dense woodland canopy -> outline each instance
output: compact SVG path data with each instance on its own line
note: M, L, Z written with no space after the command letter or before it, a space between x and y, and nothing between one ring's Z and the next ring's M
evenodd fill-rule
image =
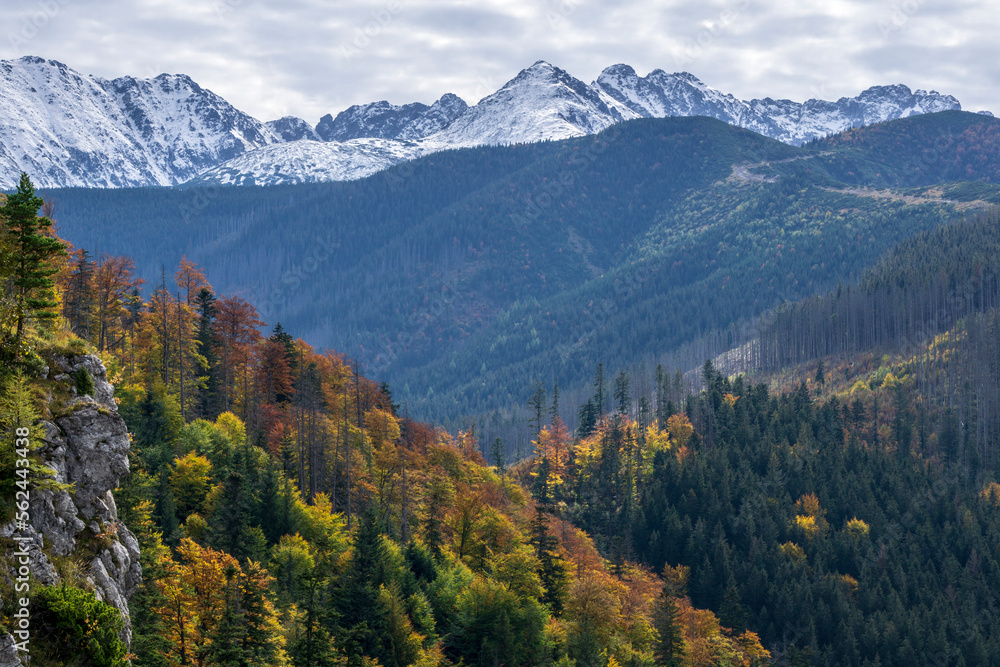
M487 467L475 432L449 433L408 418L388 389L361 376L357 364L334 352L318 352L276 324L268 334L253 305L235 296L216 295L204 274L186 259L143 300L131 259L105 256L95 260L55 238L48 219L34 217L40 204L26 179L3 208L5 261L11 258L17 219L31 223L38 251L31 285L14 294L14 314L24 313L25 326L4 325L3 391L21 402L3 404L3 431L47 416L48 405L37 393L55 387L39 375L51 355L98 352L116 386L116 400L132 435L131 472L115 494L122 520L140 539L144 583L131 601L132 665L543 665L764 664L769 654L752 631L724 628L714 612L694 607L682 583L683 570L663 570L603 556L586 533L559 516L547 493L532 494L527 462L503 462ZM94 598L80 572L69 571L61 588L36 587L32 611L51 630L32 647L40 664L124 665L125 654L112 622L117 612ZM17 288L26 269L5 262L3 279ZM94 391L91 377L75 377L77 394ZM12 490L4 488L5 514L12 506ZM4 451L3 470L11 474L14 462ZM35 483L44 483L45 469L37 469Z
M708 118L648 119L619 124L595 136L548 143L447 151L354 182L272 187L52 191L63 235L93 252L134 257L148 293L160 282L160 264L175 265L184 256L210 270L217 289L251 300L265 317L313 343L349 354L368 372L389 382L414 415L433 420L457 419L523 405L534 378L560 382L576 399L584 400L587 377L599 361L616 368L640 365L767 310L853 281L898 242L959 215L975 214L974 201L1000 201L1000 190L988 155L998 154L997 119L959 112L927 115L866 128L803 149L788 146ZM863 189L891 186L908 194L876 197Z
M512 443L500 425L473 419L451 432L417 421L389 386L366 378L358 358L313 347L278 323L265 323L254 302L213 288L207 273L187 259L151 272L124 255L93 254L59 241L27 179L0 206L1 378L4 388L0 422L6 437L15 425L46 418L42 367L53 354L100 354L133 439L131 472L115 495L122 517L141 541L144 582L132 602L134 664L141 665L794 665L989 665L1000 652L1000 552L998 280L998 215L956 211L955 201L985 201L996 194L988 182L949 185L950 204L913 174L891 200L848 194L831 174L842 162L817 147L813 173L789 173L791 162L770 165L778 180L688 192L668 214L672 225L649 229L627 266L544 300L521 300L501 318L469 336L523 361L484 373L471 345L451 354L448 366L420 366L428 383L452 383L451 397L490 391L493 380L525 405L509 414L525 437ZM54 664L73 641L84 664L122 664L123 651L93 652L94 643L114 648L115 634L93 630L109 613L78 576L67 589L39 594L34 612L65 634L38 650ZM567 347L543 321L568 322L586 304L581 344ZM862 278L838 287L826 261ZM6 448L0 460L5 485L14 462ZM878 141L901 141L889 125ZM78 377L75 391L86 394L89 377ZM12 487L0 488L9 513Z

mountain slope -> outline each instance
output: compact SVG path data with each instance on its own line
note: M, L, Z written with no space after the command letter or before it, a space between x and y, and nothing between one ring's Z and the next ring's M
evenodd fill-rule
M79 246L135 256L141 267L179 260L182 254L210 270L222 292L238 292L258 305L267 319L292 327L315 345L335 348L360 359L369 372L393 382L414 413L438 419L521 402L532 377L558 375L564 388L583 381L599 360L620 366L696 343L705 333L756 315L771 306L850 281L899 240L939 224L975 202L952 202L940 196L899 193L879 197L836 179L837 168L862 173L883 151L871 156L849 147L795 148L708 118L640 119L614 125L596 136L555 142L446 151L428 155L354 182L266 188L55 192L61 233ZM918 122L964 138L953 149L957 160L966 153L963 128L990 128L1000 121L972 114L950 113L892 122L907 128ZM903 154L880 167L883 178L903 173L908 161ZM134 220L130 235L120 235L120 220Z
M0 63L0 161L0 187L11 188L22 170L30 173L36 184L48 187L77 186L116 187L142 185L173 185L187 180L199 172L251 149L275 142L276 138L262 123L235 109L220 97L204 89L184 75L165 75L146 80L124 77L110 81L81 75L59 62L29 57Z
M283 140L289 142L305 139L316 141L323 141L313 127L309 125L306 121L300 118L292 116L287 116L280 119L269 121L265 124L275 136L279 137Z
M488 144L508 144L568 138L598 132L623 118L605 104L597 92L566 72L543 61L539 61L520 73L496 92L480 101L433 139L452 145L466 146Z
M431 107L417 103L397 107L384 102L352 107L335 118L325 116L315 130L326 141L365 137L411 139L427 144L420 151L426 153L449 148L556 140L593 134L619 122L641 118L708 116L795 146L860 125L961 107L953 97L918 90L914 92L902 85L870 88L854 98L843 98L833 103L814 99L803 103L770 99L743 101L708 86L689 73L668 74L659 69L642 78L628 65L609 66L590 86L545 61L538 61L471 108L454 96L445 96ZM228 174L222 183L243 182L266 183L259 166L251 172L242 172L244 160L239 160L203 177L199 182L208 183L216 172ZM320 155L314 152L299 157L303 166L298 182L315 182L318 175L354 172L313 162ZM281 182L296 182L287 173ZM434 117L435 108L442 106L440 113ZM251 161L257 166L267 159ZM445 108L447 98L454 102Z
M186 183L186 187L205 185L277 185L293 183L311 183L355 180L383 170L393 165L433 151L433 144L382 139L360 138L341 142L321 142L304 139L283 144L277 144L249 152L203 172Z

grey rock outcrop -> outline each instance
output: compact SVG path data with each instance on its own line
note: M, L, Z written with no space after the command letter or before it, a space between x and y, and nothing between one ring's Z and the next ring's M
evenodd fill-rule
M54 417L43 423L45 434L40 454L43 463L55 471L54 482L74 485L69 490L35 489L31 491L29 531L20 530L19 535L32 538L27 543L32 574L39 583L53 586L61 581L55 561L60 557L83 558L88 563L83 574L97 597L121 611L124 622L121 639L128 645L132 636L128 602L141 582L138 540L120 520L112 491L129 471L128 457L130 442L124 421L118 413L105 369L99 358L91 355L56 356L49 370L53 380L63 385L70 398L63 406L53 406ZM74 378L84 368L93 380L93 395L77 395ZM6 658L7 636L0 636L0 667ZM17 527L12 523L0 528L0 536L11 536Z

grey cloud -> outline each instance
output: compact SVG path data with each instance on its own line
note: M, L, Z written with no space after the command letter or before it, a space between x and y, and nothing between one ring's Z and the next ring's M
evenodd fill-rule
M325 113L335 113L352 104L386 99L394 103L431 102L450 91L473 103L538 59L546 59L589 82L608 64L631 63L641 75L653 69L688 70L710 85L741 97L833 98L855 94L869 85L897 82L954 95L968 108L999 111L996 35L1000 22L992 4L984 0L901 0L883 3L843 0L812 2L737 0L642 2L635 0L481 0L474 4L456 0L288 0L279 4L261 0L37 0L5 2L0 10L0 57L11 58L28 54L57 59L80 71L111 77L129 74L148 77L160 72L183 72L261 120L296 114L314 123ZM11 41L10 36L46 6L56 8L28 40Z

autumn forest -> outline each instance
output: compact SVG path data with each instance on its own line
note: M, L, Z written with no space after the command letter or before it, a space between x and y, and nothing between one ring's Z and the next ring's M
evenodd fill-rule
M40 434L57 413L97 390L86 370L59 384L50 372L60 358L99 356L130 439L129 463L111 502L140 545L142 578L129 603L130 638L118 610L95 596L80 559L56 557L63 583L34 588L32 665L172 666L431 666L990 665L1000 652L1000 217L992 207L992 163L948 177L976 185L931 198L912 158L874 166L872 154L936 129L927 123L834 137L806 149L827 157L809 174L769 166L767 185L721 181L739 155L783 157L783 149L724 136L733 159L672 181L670 208L622 214L641 233L628 240L603 227L581 254L617 268L588 278L568 263L551 268L566 289L530 296L534 283L504 285L511 302L487 304L486 288L460 306L497 315L448 341L452 355L439 358L423 323L413 359L380 368L367 353L314 345L293 324L269 321L246 291L213 287L214 270L181 254L176 264L96 251L64 239L58 208L36 192L27 174L0 202L0 426L6 439L23 427ZM15 455L6 440L0 456L0 508L7 523L16 514ZM901 198L886 204L832 189L874 175ZM516 175L548 146L482 152ZM31 488L51 488L53 475L41 447L31 451ZM598 172L580 179L596 206L612 217L620 202L598 191ZM0 623L12 628L12 578L0 579ZM83 528L79 550L106 543L116 527ZM731 284L760 271L760 303ZM369 342L409 311L386 313L361 339ZM447 402L413 388L446 375ZM595 325L588 309L603 299L622 301ZM503 349L503 364L478 370L484 349ZM675 141L720 141L712 125ZM633 290L612 289L648 261ZM868 256L848 251L878 233ZM477 279L500 274L503 252ZM617 146L598 166L616 170ZM126 193L139 203L160 193ZM666 187L654 179L640 197ZM581 334L570 319L590 317ZM345 189L381 187L377 179Z

